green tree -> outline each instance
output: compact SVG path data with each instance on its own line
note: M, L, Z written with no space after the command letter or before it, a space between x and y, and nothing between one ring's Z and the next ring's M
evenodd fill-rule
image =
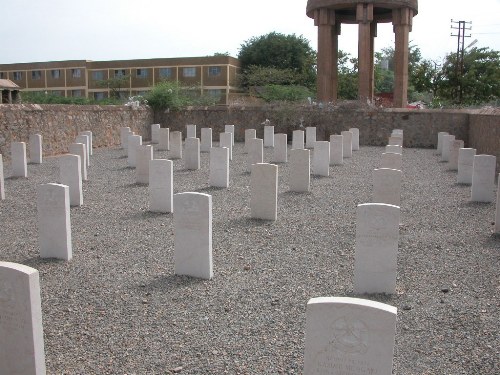
M96 86L103 88L108 88L110 91L110 98L115 99L120 99L120 93L122 88L128 87L130 76L128 75L120 75L104 80L98 81Z
M338 58L338 98L346 100L356 100L358 97L358 60L348 53L347 53L339 49Z
M256 72L254 66L264 68L270 68L285 71L287 75L292 73L293 77L292 81L297 84L311 88L315 86L316 70L316 52L309 46L309 41L302 36L279 34L281 33L272 32L265 35L251 38L243 43L240 48L238 58L241 62L243 71L242 84L245 88L249 86L249 80L246 76ZM270 82L275 85L278 82Z

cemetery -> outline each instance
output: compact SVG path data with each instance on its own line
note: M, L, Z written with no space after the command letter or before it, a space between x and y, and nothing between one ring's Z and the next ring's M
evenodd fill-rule
M405 112L392 113L394 120L375 129L372 125L335 122L329 128L323 120L332 114L316 113L306 118L307 126L288 125L267 116L258 121L233 119L211 122L173 115L170 121L154 118L144 110L129 113L111 109L120 121L100 115L112 124L101 129L93 121L67 127L57 146L50 127L5 133L9 142L0 155L0 374L333 374L497 374L499 369L498 282L500 215L497 153L485 153L498 139L478 140L473 115L453 115L441 125L435 121L425 129L406 127ZM419 121L442 114L423 114Z

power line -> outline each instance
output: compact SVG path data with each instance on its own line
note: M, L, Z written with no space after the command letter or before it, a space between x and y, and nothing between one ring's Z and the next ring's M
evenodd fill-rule
M466 30L470 31L472 28L472 21L455 21L451 18L451 29L454 30L458 30L457 34L453 34L452 30L451 36L457 36L457 50L456 75L458 86L458 90L459 103L463 102L462 101L463 91L461 80L462 75L463 77L464 65L464 58L465 42L465 38L471 37L471 34L465 36Z

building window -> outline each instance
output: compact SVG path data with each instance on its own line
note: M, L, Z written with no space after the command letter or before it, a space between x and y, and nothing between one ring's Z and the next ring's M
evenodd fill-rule
M137 69L136 72L136 77L142 79L144 79L148 77L148 73L147 69Z
M92 74L92 79L96 81L103 80L104 78L104 71L93 71Z
M207 91L208 95L209 95L214 98L220 99L222 95L222 90L220 89L210 89L208 90Z
M93 95L95 100L103 100L105 98L104 93L105 92L94 92Z
M31 76L32 80L40 80L41 78L41 71L37 70L31 72Z
M59 70L51 70L51 75L52 79L59 79L61 75L61 71Z
M119 78L120 77L125 77L126 75L126 70L122 69L118 70L115 70L114 73L115 77Z
M16 80L22 80L22 72L13 72L13 79Z
M5 73L4 72L0 72L0 79L4 79L5 77Z
M82 97L82 90L72 90L71 93L72 97Z
M170 78L172 75L172 68L160 68L159 70L159 74L160 78Z
M183 77L196 77L196 68L194 67L187 67L183 68Z
M63 92L60 90L52 90L54 91L50 91L50 94L54 96L59 96L59 97L63 96Z
M221 75L221 67L217 66L212 66L208 68L208 75L211 77L216 77Z
M81 69L72 69L72 77L75 78L80 78L81 76Z

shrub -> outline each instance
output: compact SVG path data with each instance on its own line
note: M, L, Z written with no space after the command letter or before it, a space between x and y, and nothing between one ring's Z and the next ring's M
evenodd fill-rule
M301 101L313 96L313 93L307 88L302 86L292 85L288 86L282 85L267 85L263 87L258 96L265 100L267 102L275 102L279 101L292 102Z

